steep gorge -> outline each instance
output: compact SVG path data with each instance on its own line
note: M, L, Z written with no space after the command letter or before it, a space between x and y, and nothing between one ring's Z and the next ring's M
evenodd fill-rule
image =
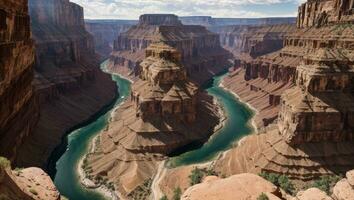
M21 166L37 166L46 167L47 161L53 150L60 144L65 133L75 126L88 120L103 107L109 104L115 98L116 90L116 86L111 80L110 76L102 72L99 67L101 59L95 52L93 38L85 29L83 15L83 8L66 0L51 0L47 1L37 0L29 0L29 6L30 10L32 31L35 42L36 53L35 58L35 77L34 84L38 98L40 102L40 119L31 137L28 138L19 149L15 164Z
M38 100L35 96L35 92L32 86L35 54L34 49L34 44L31 38L30 25L30 19L28 13L27 1L0 1L0 103L0 154L8 158L13 161L16 157L18 153L18 149L32 133L35 127L39 117L39 104Z
M343 20L350 20L353 14L336 6L339 1L333 0L329 1L309 1L300 7L298 29L286 37L283 48L277 53L276 60L289 62L293 60L297 60L292 78L295 85L283 93L279 101L280 109L278 122L270 126L256 135L249 136L241 142L239 146L228 152L217 163L216 168L222 170L228 174L234 174L246 172L257 173L261 171L285 174L292 178L307 181L323 175L340 174L354 168L354 164L352 158L354 151L352 143L353 139L353 45L352 39L354 29L352 23ZM308 16L313 16L316 22L311 26L303 27L301 19L303 14L301 7L309 8L315 5L319 7L309 10ZM327 11L320 13L314 13L315 10L320 10L326 7ZM329 21L321 21L324 12ZM337 15L341 13L346 13L341 18ZM336 17L337 21L329 20Z

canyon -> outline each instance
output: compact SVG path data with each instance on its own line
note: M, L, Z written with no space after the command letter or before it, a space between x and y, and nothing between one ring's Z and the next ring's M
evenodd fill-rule
M176 15L152 15L149 14L140 16L139 24L132 27L126 32L121 34L114 42L114 50L110 57L110 63L109 70L112 72L118 72L133 76L138 74L138 67L144 56L144 51L151 43L163 41L179 50L182 55L182 64L186 67L188 75L194 80L201 83L209 79L214 75L226 69L229 64L228 58L231 55L221 47L218 35L207 30L205 27L196 25L183 25Z
M85 20L85 27L88 32L94 37L95 48L96 52L100 54L103 57L108 57L113 50L113 45L114 41L121 33L125 32L131 28L131 26L136 25L137 21L133 20Z
M274 74L268 67L274 68L284 73L281 77L286 82L289 78L294 85L284 91L276 101L279 108L278 120L264 129L259 131L260 134L250 136L243 140L240 146L227 153L227 155L216 164L216 168L221 168L225 172L233 174L247 171L256 173L263 171L285 174L294 179L308 180L323 175L344 173L354 167L350 159L353 153L352 141L353 135L352 122L352 94L353 64L351 60L352 46L351 38L353 34L352 25L345 20L350 18L351 13L338 6L338 1L316 1L317 9L324 8L328 14L329 23L317 22L304 27L307 22L302 21L302 8L309 8L313 6L313 0L301 6L299 10L299 19L296 31L289 33L284 40L284 46L280 51L251 60L250 64L242 60L237 64L234 78L230 77L226 81L234 79L243 74L245 80L248 84L250 90L260 91L269 97L269 107L275 98L264 89L269 86L258 87L251 83L263 80L267 84L274 78ZM323 14L309 12L303 18L307 20L309 16L315 15L314 19L319 19ZM346 15L339 17L332 16L333 13L345 13ZM243 99L243 94L236 91L243 89L235 87L235 91ZM283 62L288 63L289 66L277 64ZM243 157L250 158L241 161ZM250 105L257 105L250 101ZM331 17L338 20L334 22ZM246 98L251 94L245 94ZM260 113L265 111L260 109Z
M67 148L67 134L86 128L82 125L94 123L102 125L102 129L95 127L84 142L92 140L84 157L77 163L71 163L83 186L110 194L112 199L160 199L165 195L171 200L178 188L182 200L217 199L235 199L258 199L263 195L269 199L304 200L314 199L337 200L352 200L354 193L354 148L353 144L354 134L354 42L354 1L336 0L309 0L299 6L297 18L234 19L201 16L181 17L171 14L144 14L138 20L84 20L83 7L66 0L0 0L0 157L0 174L0 199L64 199L45 170L53 175L57 160ZM229 127L227 123L243 123L233 130L237 137L228 138L232 143L210 153L203 147L211 144L221 129ZM200 85L220 83L214 79L221 80L220 89L224 88L241 109L235 111L222 104L220 99ZM295 188L289 191L263 174L274 174L293 181ZM322 177L338 177L324 192L311 184ZM204 173L197 184L190 182L197 167ZM122 75L116 84L106 72ZM123 76L131 81L131 90L122 83ZM237 121L227 112L236 112L241 119ZM183 158L198 161L183 165ZM117 86L123 88L126 93L118 94ZM174 166L173 159L179 159L182 164ZM205 155L194 152L201 149L206 151ZM252 113L246 105L256 112L251 122ZM248 136L253 127L255 133Z
M162 161L167 159L169 154L186 145L198 141L206 141L213 132L214 127L219 124L219 110L215 105L212 97L203 92L192 82L188 80L186 69L182 64L182 54L177 50L163 42L151 43L146 49L146 57L140 64L140 69L139 79L133 83L131 95L127 101L114 110L107 128L95 139L95 149L85 157L82 166L87 178L93 181L94 185L111 184L120 198L136 198L140 195L139 188L144 187L153 177L156 172L157 167ZM88 187L94 187L89 183Z
M18 154L14 163L17 166L29 167L30 166L48 167L48 159L56 147L61 144L63 138L66 133L79 124L88 120L98 112L105 106L110 104L114 100L116 93L116 86L109 75L104 74L100 69L99 64L102 59L95 53L93 37L85 30L83 15L83 8L66 0L51 0L49 1L29 0L29 13L31 17L31 26L36 52L34 56L35 60L34 68L35 72L33 84L40 104L39 120L30 137L27 138L17 150Z
M34 168L18 169L12 170L10 162L7 158L15 160L18 155L18 149L31 136L39 119L39 101L32 83L34 76L34 64L35 58L34 43L31 38L30 25L30 18L28 14L28 10L27 1L8 0L6 1L0 1L0 67L1 74L0 85L0 99L1 103L0 108L1 112L0 119L0 154L8 158L0 157L0 199L18 199L31 200L38 199L58 200L62 199L59 193L56 189L50 177L42 170L38 168Z

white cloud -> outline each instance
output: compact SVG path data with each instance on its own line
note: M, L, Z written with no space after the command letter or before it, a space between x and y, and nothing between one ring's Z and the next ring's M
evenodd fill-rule
M280 16L293 16L296 10L296 6L306 0L70 0L84 7L85 11L85 18L118 19L137 19L141 14L148 13L172 13L180 16L201 15L208 15L216 17L257 17ZM281 5L290 5L294 9L288 12L275 8L274 12L270 12L269 7L271 6ZM259 7L268 8L263 11L259 9ZM257 6L258 9L252 9L252 6Z

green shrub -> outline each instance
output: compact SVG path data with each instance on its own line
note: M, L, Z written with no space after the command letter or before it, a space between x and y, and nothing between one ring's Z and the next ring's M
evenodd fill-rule
M257 199L258 200L269 200L268 196L266 194L262 193Z
M11 164L9 160L3 157L0 157L0 168L5 169L11 166Z
M272 173L263 172L258 175L260 176L277 186L284 190L286 192L290 194L294 194L295 193L295 189L294 186L287 176L283 175L279 175L274 173Z
M330 193L331 188L343 177L338 176L334 175L336 176L325 176L319 177L321 178L317 180L313 183L312 187L315 187L327 193L327 194L331 194Z
M177 188L175 188L173 194L173 198L171 199L176 200L180 200L182 193L181 188L179 187Z
M28 191L35 195L38 195L38 192L34 189L32 188Z
M159 199L161 200L168 200L168 199L166 195L164 195L164 196Z
M204 174L202 170L196 167L196 168L193 169L190 176L189 177L190 181L190 185L192 186L196 184L201 183L201 182L203 178Z

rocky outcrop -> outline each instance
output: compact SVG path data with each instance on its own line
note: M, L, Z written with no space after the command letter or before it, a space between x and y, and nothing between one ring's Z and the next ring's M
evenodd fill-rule
M277 124L271 126L261 134L248 137L241 142L239 146L226 154L224 158L220 159L217 168L221 168L232 174L236 173L251 172L257 173L262 171L285 174L294 179L306 181L324 175L344 173L354 167L354 163L351 158L354 152L353 141L353 89L353 54L352 45L353 27L350 23L345 24L339 19L338 24L312 27L298 30L294 33L289 35L285 41L285 47L277 54L281 58L295 58L300 60L296 66L296 70L294 78L295 86L281 94L279 118ZM310 3L315 1L307 1Z
M109 55L113 50L113 44L115 39L122 33L127 31L132 26L137 24L137 21L131 20L85 20L85 26L87 31L92 34L94 38L95 48L96 52L97 52L103 57L108 57Z
M294 79L295 75L296 65L300 62L301 56L297 54L290 55L286 55L282 53L286 47L284 41L287 36L296 29L291 25L275 25L273 26L256 27L244 26L234 27L228 30L222 28L221 37L223 46L233 52L236 57L233 68L231 68L229 76L224 79L223 85L238 95L258 111L255 121L258 128L262 128L267 126L276 120L278 115L280 102L280 97L283 92L293 86ZM266 53L273 52L269 54Z
M52 181L48 175L42 170L38 168L31 168L11 170L10 162L7 159L0 157L0 198L2 199L17 200L15 199L28 200L58 200L62 199L59 193L56 189Z
M227 200L235 200L256 199L262 194L266 195L269 200L280 200L282 196L281 192L276 186L260 177L256 175L252 174L239 174L223 179L207 177L204 179L203 183L190 187L182 196L181 200L197 200L201 199L210 200L216 200L220 199Z
M341 23L350 23L354 21L353 13L354 3L352 0L312 0L314 1L309 1L301 5L299 8L297 23L298 28L306 28L315 26L320 27L326 25L331 25Z
M178 49L182 54L182 61L186 68L188 73L192 79L197 81L202 82L211 77L212 74L219 71L224 70L227 63L227 59L229 55L220 45L218 35L209 31L205 27L199 26L190 26L182 25L177 16L171 15L142 15L139 24L133 27L126 32L120 35L114 44L114 51L110 57L112 71L119 71L119 67L128 67L137 75L139 69L137 69L144 56L144 51L150 43L162 41Z
M31 26L36 49L36 60L35 67L36 71L34 85L36 89L41 106L39 122L31 137L26 140L18 151L18 155L15 164L19 166L39 166L46 167L46 163L54 148L59 145L64 134L75 126L89 119L103 107L107 105L114 99L116 92L116 86L111 80L110 76L103 73L100 69L99 64L100 58L95 54L93 37L85 30L83 16L83 9L79 6L66 0L51 0L47 1L37 0L30 0L29 3L32 20Z
M0 103L0 155L4 156L13 161L17 155L18 149L22 144L31 134L39 118L39 104L34 94L34 90L31 84L33 80L34 50L33 40L30 38L31 34L30 29L30 21L28 13L27 1L8 0L6 1L0 1Z
M116 190L124 196L133 195L135 189L150 179L156 171L158 163L166 159L168 155L181 147L196 141L206 141L219 121L218 111L210 96L201 92L195 84L187 79L186 69L181 64L181 53L164 43L153 43L146 50L146 57L140 64L140 79L133 84L130 100L125 103L115 110L109 125L106 130L102 132L97 140L98 145L94 153L90 153L85 159L87 164L84 169L87 176L98 184L102 184L97 180L106 179L114 185Z
M353 170L346 173L346 177L338 182L334 187L333 190L333 195L332 195L335 200L349 200L353 198L354 196L354 170Z
M290 200L324 200L334 200L324 192L317 188L310 188L306 190L298 192L298 193L295 198L290 198Z

